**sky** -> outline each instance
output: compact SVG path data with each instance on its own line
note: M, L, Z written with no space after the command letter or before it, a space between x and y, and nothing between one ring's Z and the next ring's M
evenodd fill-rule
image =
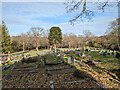
M15 36L20 34L20 33L29 31L31 27L41 27L45 29L49 29L53 26L59 26L61 29L63 34L67 34L72 33L77 35L81 35L83 34L83 30L89 30L95 35L99 36L104 35L106 30L107 30L109 23L117 18L118 18L118 8L114 5L117 3L110 3L113 5L112 8L107 8L106 6L105 12L102 12L94 7L96 7L96 4L94 4L88 3L88 8L92 9L94 12L94 16L90 22L86 21L88 20L79 21L79 23L75 23L74 25L70 25L69 22L69 20L79 13L79 8L78 11L70 13L66 13L66 4L65 6L64 2L2 2L2 20L4 20L6 25L8 28L10 36Z

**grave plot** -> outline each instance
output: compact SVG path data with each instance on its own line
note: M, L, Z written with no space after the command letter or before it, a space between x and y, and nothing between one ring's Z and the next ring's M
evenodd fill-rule
M56 81L54 80L50 81L50 86L52 89L63 88L104 88L94 80L91 75L86 73L87 72L76 70L75 72L68 74L62 74L57 76L59 77ZM59 79L60 78L62 79Z
M8 77L7 75L6 80L4 76L2 81L3 83L3 88L9 88L7 87L12 88L26 88L30 87L33 88L44 87L44 88L48 86L48 83L47 85L45 84L44 86L45 81L44 81L47 76L45 75L43 67L41 61L38 60L38 62L28 63L21 63L17 64L17 66L13 68L10 69L7 73ZM37 73L33 72L36 70L37 70ZM39 66L38 64L39 62ZM18 73L15 73L16 72Z
M45 69L45 71L49 74L56 74L69 73L74 72L75 68L73 67L72 67L63 61L64 62L61 62L57 60L54 62L50 63L46 62L50 59L47 58L44 58L44 62L43 62ZM57 59L57 58L56 57L56 59Z
M48 67L47 65L47 60L45 60L44 64L46 63L45 67L46 67L48 68L44 68L47 70L47 74L50 75L51 78L55 78L55 80L53 79L48 80L50 81L50 85L52 86L49 86L53 89L54 88L63 88L61 87L66 88L84 88L82 87L86 88L88 87L91 88L102 88L102 86L98 84L98 83L93 80L92 76L88 74L85 72L77 70L75 67L71 67L69 64L61 65L65 63L58 64L54 65L56 64L50 65L48 63ZM57 75L57 80L56 78ZM66 67L68 68L65 68ZM52 69L49 69L50 68Z
M38 61L37 58L29 58L25 60L23 64L22 62L18 64L17 63L17 62L13 64L13 67L7 74L4 78L7 80L13 77L11 76L15 74L16 74L20 75L19 74L34 73L37 73L38 71L38 64L29 65L29 63L33 63Z
M25 65L27 66L24 66L20 68L15 67L17 68L15 69L14 69L9 73L7 74L11 75L15 74L19 74L32 73L37 73L38 71L38 65L29 66Z

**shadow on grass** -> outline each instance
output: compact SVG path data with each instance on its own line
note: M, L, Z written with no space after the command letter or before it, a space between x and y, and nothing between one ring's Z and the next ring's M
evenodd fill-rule
M107 71L109 71L116 74L120 80L120 68L118 69L111 69Z

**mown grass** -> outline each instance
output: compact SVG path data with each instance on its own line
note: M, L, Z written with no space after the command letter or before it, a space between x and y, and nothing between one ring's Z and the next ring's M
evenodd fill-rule
M75 59L78 60L88 61L90 59L95 61L99 61L98 60L102 62L100 63L96 63L96 66L107 69L107 70L110 69L119 69L120 67L119 68L120 64L120 60L119 59L114 57L112 58L109 57L109 55L105 56L101 55L98 53L89 53L85 52L85 54L88 54L92 56L92 58L89 58L87 57L83 59L84 58L79 57L77 53L71 52L70 51L70 55L67 56L74 56ZM79 53L81 54L83 52L80 51Z

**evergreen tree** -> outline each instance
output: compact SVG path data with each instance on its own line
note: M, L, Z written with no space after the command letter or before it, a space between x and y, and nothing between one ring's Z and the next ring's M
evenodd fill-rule
M53 45L56 53L56 45L60 44L62 41L62 33L60 28L58 27L51 27L50 32L48 38L50 46L51 46L53 47Z
M2 22L2 38L1 42L2 46L2 53L6 54L7 53L11 51L11 45L9 32L3 20Z
M2 44L1 45L2 38L2 31L1 33L2 29L2 25L0 25L0 56L2 53L2 46L1 48Z

